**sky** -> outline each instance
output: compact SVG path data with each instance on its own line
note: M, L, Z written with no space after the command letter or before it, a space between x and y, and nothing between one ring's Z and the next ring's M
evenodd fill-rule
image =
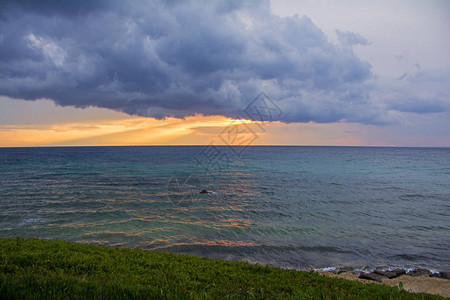
M219 136L232 125L244 126L257 137L251 142L256 145L430 146L450 146L450 1L443 0L345 1L326 0L232 1L46 1L42 3L29 0L4 1L0 1L0 146L151 145L186 145L227 144Z

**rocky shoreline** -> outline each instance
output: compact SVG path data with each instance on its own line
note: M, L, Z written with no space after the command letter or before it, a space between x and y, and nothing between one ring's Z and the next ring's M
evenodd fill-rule
M411 270L407 270L399 268L393 269L387 269L377 268L371 272L361 272L355 271L350 268L345 267L343 268L337 268L328 272L335 274L339 274L345 272L352 272L360 278L380 282L384 279L390 279L398 277L402 275L406 275L416 277L426 275L430 277L446 279L450 279L450 271L444 271L434 272L434 274L431 270L420 268L413 269Z
M349 280L354 280L365 283L370 283L383 284L391 286L396 286L411 292L422 292L440 295L444 297L450 297L450 271L446 271L432 272L431 270L420 268L410 270L400 269L385 269L377 268L370 272L357 271L350 268L344 267L326 271L322 270L316 270L310 269L310 272L316 272L324 276L341 278Z

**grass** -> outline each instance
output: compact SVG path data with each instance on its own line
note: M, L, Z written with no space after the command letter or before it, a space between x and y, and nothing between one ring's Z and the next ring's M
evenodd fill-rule
M13 239L0 238L0 299L56 299L60 298L81 299L99 298L104 299L128 298L133 299L155 298L180 299L237 299L272 299L285 298L308 299L340 299L344 298L377 299L441 299L441 297L427 294L412 294L394 287L372 284L368 284L321 276L317 274L250 264L242 262L235 262L168 253L132 249L85 245L59 240L50 241L46 240L17 238Z

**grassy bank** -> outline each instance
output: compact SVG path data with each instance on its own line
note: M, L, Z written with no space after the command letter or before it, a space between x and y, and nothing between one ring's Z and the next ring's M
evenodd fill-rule
M372 284L366 284L296 271L248 264L243 262L233 262L166 253L138 250L84 245L62 241L50 241L34 239L0 239L0 298L14 298L18 299L39 298L174 298L281 298L289 297L298 298L323 298L330 299L354 297L364 299L439 299L440 297L424 294L413 294L390 287Z

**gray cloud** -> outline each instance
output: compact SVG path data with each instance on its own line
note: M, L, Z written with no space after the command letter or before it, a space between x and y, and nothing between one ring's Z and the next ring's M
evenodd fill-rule
M59 105L81 107L94 106L108 108L132 114L162 118L169 116L182 117L199 113L207 115L218 114L233 117L242 117L242 109L261 91L265 91L283 111L280 121L289 122L333 122L342 120L373 124L390 122L385 117L385 110L430 112L429 106L423 109L420 105L381 104L372 94L377 91L370 64L358 58L351 49L355 45L366 45L367 41L356 33L336 31L340 44L332 44L326 35L306 16L278 17L271 14L268 2L252 1L216 1L211 3L202 1L135 1L131 2L111 1L47 1L42 4L30 1L3 1L0 8L0 95L31 100L50 97ZM440 99L433 99L434 106L439 107Z
M336 34L338 39L341 43L341 44L350 46L357 45L368 45L369 43L364 37L359 34L347 31L345 32L338 30L336 30Z
M415 65L418 63L413 62L411 65L411 70L395 80L389 81L380 79L376 83L376 87L373 93L380 99L379 103L385 111L394 111L408 113L424 114L435 113L448 113L450 110L450 72L446 71L429 70L425 71Z

